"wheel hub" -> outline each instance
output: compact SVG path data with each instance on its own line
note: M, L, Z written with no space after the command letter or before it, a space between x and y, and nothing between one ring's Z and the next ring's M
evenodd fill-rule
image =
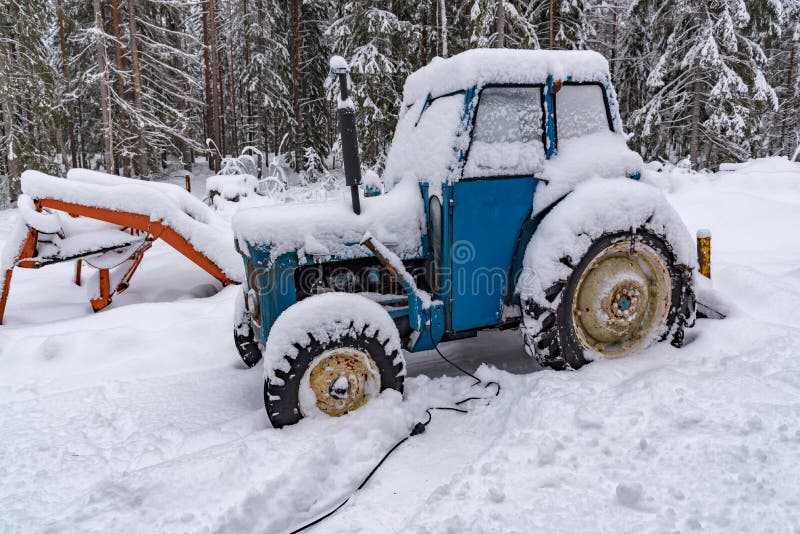
M609 246L594 258L583 273L577 284L572 304L574 329L578 339L586 350L599 352L608 357L622 356L652 340L665 323L669 308L671 283L666 263L657 251L646 244L624 241Z
M305 416L315 409L327 415L337 417L363 406L370 397L378 393L380 389L380 376L376 365L369 355L357 349L351 348L337 348L320 355L308 369L304 380L313 394L313 398L300 399L301 410Z

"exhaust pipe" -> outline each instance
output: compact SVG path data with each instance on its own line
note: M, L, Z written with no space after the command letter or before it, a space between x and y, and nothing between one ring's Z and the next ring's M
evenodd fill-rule
M340 56L333 56L330 60L330 71L332 76L338 76L340 89L340 96L338 104L338 117L341 136L343 161L345 173L346 185L350 187L353 212L358 215L360 210L359 186L361 182L361 175L360 160L358 150L358 139L354 105L349 96L347 81L347 75L349 71L347 61Z

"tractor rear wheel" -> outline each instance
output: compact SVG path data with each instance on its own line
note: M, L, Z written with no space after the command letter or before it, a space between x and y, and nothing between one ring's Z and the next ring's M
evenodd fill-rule
M615 358L633 354L659 341L669 339L674 346L681 346L684 328L694 315L694 297L691 285L691 268L678 264L666 239L644 228L635 231L605 234L594 240L585 255L575 264L568 278L555 283L545 290L545 302L524 302L525 311L541 326L537 332L525 331L526 349L536 357L542 365L557 369L577 369L597 357Z
M374 326L366 325L359 329L351 324L348 331L334 340L319 341L308 333L311 343L299 348L296 356L283 358L291 364L288 371L274 370L276 380L266 380L264 388L265 407L272 425L277 428L296 423L305 416L314 415L340 416L357 409L385 389L393 389L402 392L405 373L405 360L398 349L388 350L391 337L381 342L382 335Z

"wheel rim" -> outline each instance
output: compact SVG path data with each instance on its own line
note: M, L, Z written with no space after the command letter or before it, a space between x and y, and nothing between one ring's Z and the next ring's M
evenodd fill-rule
M666 322L671 298L671 281L667 264L661 254L647 244L626 240L607 247L590 262L578 281L572 303L573 324L576 335L585 350L597 352L606 357L621 357L653 343Z
M380 391L380 375L376 364L368 354L355 348L345 347L331 350L318 356L305 372L301 386L300 399L300 408L303 415L308 416L317 411L329 416L337 417L363 406L369 399Z

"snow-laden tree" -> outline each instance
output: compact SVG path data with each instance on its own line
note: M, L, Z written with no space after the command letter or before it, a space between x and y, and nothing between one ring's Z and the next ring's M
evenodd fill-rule
M536 25L527 17L524 10L526 6L524 2L509 0L473 0L468 4L469 14L469 31L467 48L502 46L508 48L540 48Z
M4 176L0 194L0 203L14 200L19 192L19 175L24 169L31 168L58 173L59 150L63 154L64 145L60 130L53 126L62 124L62 108L58 106L58 76L52 67L52 60L47 42L51 37L54 27L47 15L49 5L43 0L0 0L0 106L2 133L0 137L0 176Z
M241 77L245 94L251 94L253 102L253 118L259 146L264 153L278 153L283 134L289 131L292 118L291 82L288 34L288 21L282 8L285 2L278 0L254 1L251 8L242 13L244 33L247 37L251 52L249 62L245 54L245 64Z
M742 0L674 0L666 1L640 0L633 6L631 17L648 30L644 37L652 40L642 47L645 53L651 52L654 60L644 84L644 104L631 114L629 122L646 157L652 158L661 155L673 160L688 154L694 167L707 166L725 159L739 160L750 156L756 146L759 116L766 110L777 109L777 97L764 76L766 57L760 44L752 38L753 28L748 7Z
M338 18L334 20L327 32L333 52L346 58L350 66L353 85L352 97L356 105L362 160L367 165L380 165L393 133L402 96L402 82L414 68L412 61L415 49L414 45L420 37L420 26L398 16L401 11L400 2L392 2L393 11L386 9L384 1L346 1ZM332 89L336 91L336 86L331 84Z
M800 144L800 70L800 0L783 0L783 16L781 26L776 29L772 28L766 39L768 44L766 52L769 59L767 78L775 88L779 101L779 108L776 112L765 114L762 121L762 130L767 141L765 153L792 156Z

